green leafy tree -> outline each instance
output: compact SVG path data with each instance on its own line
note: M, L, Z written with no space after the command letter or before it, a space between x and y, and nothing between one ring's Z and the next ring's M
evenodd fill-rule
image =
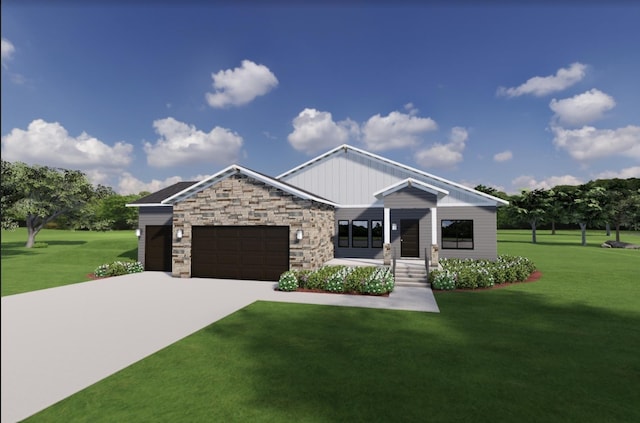
M604 217L607 223L611 224L615 227L616 237L616 241L620 241L620 230L623 225L633 229L634 223L639 222L638 213L640 213L640 206L639 202L640 188L636 188L640 179L636 178L623 179L613 178L615 179L599 180L595 181L593 185L601 187L604 189L603 197L601 201Z
M35 165L31 166L21 162L12 163L11 180L7 181L15 190L16 201L10 206L10 211L25 220L28 236L26 247L30 248L34 245L36 236L46 224L67 213L79 210L90 201L94 193L93 188L83 173L79 171Z
M545 217L550 204L553 192L542 189L536 189L534 190L522 190L519 196L512 197L512 203L515 211L520 217L528 222L532 230L532 243L537 243L536 234L536 229L538 224L543 221Z
M116 194L107 197L101 200L99 208L98 215L101 219L110 221L112 229L120 230L125 229L133 229L137 224L138 208L126 207L126 204L128 204L142 197L136 194L128 195L125 196Z
M601 223L606 220L606 215L603 210L602 206L606 195L606 190L602 187L591 184L583 184L574 193L573 200L570 209L570 214L575 222L579 224L581 231L581 245L586 246L586 228L591 225Z

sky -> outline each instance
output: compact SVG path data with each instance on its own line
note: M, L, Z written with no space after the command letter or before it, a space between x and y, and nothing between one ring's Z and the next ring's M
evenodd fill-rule
M442 1L353 1L319 3L188 0L184 2L134 0L105 2L6 0L1 3L1 159L83 171L94 184L108 185L121 194L155 191L179 181L198 181L235 163L274 177L344 143L467 186L486 185L514 195L521 190L584 183L594 179L640 177L640 5L635 2L523 1L514 6L498 0L488 2Z

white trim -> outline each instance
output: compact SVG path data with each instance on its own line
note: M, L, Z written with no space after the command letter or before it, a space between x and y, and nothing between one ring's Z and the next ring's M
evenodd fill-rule
M125 207L156 207L160 206L164 207L168 207L172 206L171 204L151 203L148 203L144 204L125 204Z
M321 155L277 176L276 179L281 179L299 171L300 170L326 158L342 150L346 151L350 150L357 153L391 165L397 167L424 177L430 178L463 190L486 198L496 202L496 205L509 205L508 201L490 195L451 181L400 163L346 144L343 144Z
M311 200L336 207L337 205L332 202L303 191L251 170L238 165L232 165L198 183L191 186L186 189L167 198L160 203L165 204L173 204L182 201L211 186L235 174L243 174L259 181L306 200Z
M391 226L390 217L390 208L384 207L383 218L384 240L384 244L389 244L390 242L390 235L391 229L390 231Z
M438 200L449 194L447 190L442 189L421 181L411 178L407 178L396 183L382 189L378 191L373 194L376 198L382 198L407 187L415 187L423 191L436 195L438 198Z
M336 204L336 208L345 209L361 208L370 209L379 209L384 208L383 204L376 205L376 204L355 205L346 205Z
M485 203L462 203L444 204L440 204L439 202L438 206L439 208L450 207L493 207L496 205Z
M438 236L437 235L437 207L435 207L430 209L431 214L432 238L432 245L437 245Z

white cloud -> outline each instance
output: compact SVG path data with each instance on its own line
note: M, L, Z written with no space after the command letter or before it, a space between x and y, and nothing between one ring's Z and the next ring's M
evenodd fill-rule
M15 51L15 47L12 42L2 36L1 41L0 48L1 60L3 68L7 68L7 62L11 60Z
M506 88L501 86L496 93L501 96L514 97L529 94L539 97L547 95L551 93L563 90L573 85L581 80L585 77L587 66L580 63L573 63L567 68L562 68L557 71L555 75L547 76L543 77L537 76L531 78L521 85L517 87Z
M494 161L499 162L503 162L511 160L513 157L513 153L509 150L508 150L498 153L493 156Z
M626 127L615 129L597 129L588 125L578 129L566 129L559 127L552 127L554 138L553 142L557 147L565 150L576 160L582 161L617 155L640 159L640 126L630 125Z
M633 167L625 168L618 171L607 171L597 174L595 179L612 179L617 178L621 179L636 178L640 178L640 166L635 166Z
M119 180L117 192L123 195L133 194L137 194L144 191L154 192L179 182L183 181L183 179L177 176L173 176L162 180L158 180L154 179L150 182L146 183L136 178L126 171Z
M415 116L413 105L409 105L409 115L395 111L383 117L378 114L371 117L362 127L363 141L370 150L375 151L380 151L398 148L404 148L414 146L419 144L419 135L429 131L437 130L437 124L432 118L424 118Z
M225 165L236 161L243 143L242 137L226 128L215 127L208 133L198 130L194 126L178 121L171 117L154 121L153 126L160 137L155 144L144 142L144 149L147 155L147 161L149 165L157 167L168 167L180 165L185 165L198 162L211 162Z
M238 106L246 104L258 97L266 94L278 85L278 81L274 74L266 66L257 64L249 60L243 60L241 66L234 69L222 70L215 74L212 74L213 81L214 93L206 93L206 98L208 103L211 107L218 108L229 106Z
M603 117L604 113L614 108L616 104L614 98L596 89L592 89L583 93L570 98L558 100L552 99L549 106L554 113L554 120L562 124L577 126L588 123Z
M449 143L445 144L437 143L429 148L418 151L414 156L417 163L426 168L451 168L463 160L462 150L464 150L466 141L468 138L468 133L466 129L461 127L454 127L451 131Z
M35 164L79 170L98 169L105 171L126 167L131 163L132 145L122 142L118 142L114 145L110 146L84 132L77 137L70 136L65 128L58 122L49 123L41 119L36 119L30 123L26 131L21 129L15 128L8 134L2 137L2 156L4 160L13 161L20 161L31 164Z
M305 108L293 121L294 131L288 135L288 141L296 150L304 152L308 154L313 154L319 151L329 149L348 142L350 136L357 136L359 129L357 123L349 119L338 122L334 122L331 113L319 111L315 109Z
M518 191L525 189L550 189L559 185L581 185L583 182L578 178L571 175L553 176L539 181L528 175L516 177L512 182L513 187Z

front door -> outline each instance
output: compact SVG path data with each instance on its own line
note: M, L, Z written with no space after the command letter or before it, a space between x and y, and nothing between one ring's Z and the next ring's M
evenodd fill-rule
M403 219L400 221L401 239L401 257L419 257L419 220L415 219Z

